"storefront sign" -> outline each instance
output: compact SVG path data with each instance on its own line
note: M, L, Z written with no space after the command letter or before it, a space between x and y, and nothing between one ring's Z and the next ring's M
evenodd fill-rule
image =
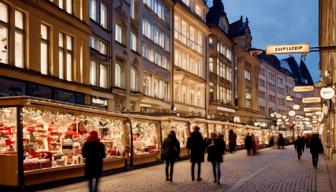
M289 111L288 115L289 113L289 116L295 116L296 115L295 111Z
M326 88L322 88L320 92L320 94L323 99L328 99L326 100L332 99L335 95L335 90L331 87L324 87Z
M320 103L321 101L321 97L309 97L305 98L302 98L302 103Z
M294 111L295 110L299 110L300 109L300 105L296 105L298 104L294 105L293 106Z
M293 89L294 92L304 92L313 91L314 90L314 86L295 86Z
M103 106L107 106L107 100L105 99L100 98L96 97L92 97L92 104Z
M304 108L304 112L312 112L321 111L321 107L306 107L308 108Z
M308 53L310 50L310 48L309 44L291 44L287 45L268 45L266 48L266 53L267 55L274 54L280 54L297 53Z

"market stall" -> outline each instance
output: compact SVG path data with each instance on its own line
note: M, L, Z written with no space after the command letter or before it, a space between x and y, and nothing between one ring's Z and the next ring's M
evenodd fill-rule
M206 121L201 119L195 119L195 121L193 122L191 122L191 131L192 133L193 129L194 126L198 126L200 129L200 133L202 134L203 138L208 138L208 130Z
M4 141L0 148L1 153L7 157L0 156L0 161L5 161L4 164L0 164L1 170L7 169L3 165L8 163L9 159L14 159L17 163L16 169L4 174L19 174L15 178L19 178L12 184L24 183L25 186L84 176L83 175L84 160L81 154L81 149L90 131L95 130L105 146L107 156L104 160L104 171L125 167L125 160L128 156L127 149L127 130L125 126L126 118L120 115L99 110L45 101L38 100L30 98L17 98L11 99L5 98L1 98L1 105L10 104L17 107L1 108L0 119L0 125L5 125L1 132L0 141ZM0 184L7 185L7 182L3 183L0 176ZM16 160L21 158L22 161ZM21 133L16 135L16 132Z
M151 118L140 117L136 118L131 118L131 125L132 141L131 145L133 150L132 157L132 165L139 165L154 162L160 160L160 146L161 148L160 142L161 138L160 133L160 123L159 119Z
M167 119L165 119L161 122L162 134L162 139L164 140L167 136L168 135L170 130L174 130L176 134L176 136L180 143L180 157L187 157L188 155L188 151L186 147L188 138L190 135L190 133L189 122L181 118L171 117Z

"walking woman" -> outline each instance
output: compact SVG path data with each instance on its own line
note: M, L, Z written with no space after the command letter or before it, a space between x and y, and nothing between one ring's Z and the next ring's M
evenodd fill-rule
M213 133L210 133L210 138L206 143L208 155L208 161L212 163L213 173L214 177L214 181L212 182L220 184L221 172L220 164L223 162L223 155L225 152L225 143L222 135L217 136L215 132L211 132Z
M89 136L82 149L82 154L85 159L85 167L84 169L86 178L88 179L89 192L96 192L98 191L98 187L99 179L102 173L103 167L103 159L106 157L104 144L100 142L97 131L91 131ZM95 186L93 183L94 178L95 180Z
M166 163L165 171L166 173L166 181L168 181L172 182L173 180L173 174L174 164L177 159L178 159L180 152L180 144L176 137L176 134L174 130L171 130L167 137L163 142L162 146L162 150L163 158L165 159ZM169 165L170 167L170 173L169 170Z

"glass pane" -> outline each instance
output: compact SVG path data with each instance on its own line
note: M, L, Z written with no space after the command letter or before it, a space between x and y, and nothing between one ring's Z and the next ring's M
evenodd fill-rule
M15 66L18 67L23 68L24 64L23 65L24 59L24 52L23 48L24 50L23 34L19 33L20 32L15 32Z
M64 78L64 59L63 50L59 50L59 78L62 79Z
M58 0L59 2L59 6L62 10L64 7L64 0Z
M4 27L0 27L0 62L3 63L8 64L8 30L5 28Z
M66 41L67 45L67 49L69 50L72 50L72 37L68 35L66 35L66 39L67 43Z
M72 0L66 0L66 11L67 13L72 14Z
M121 79L121 69L119 64L115 64L115 86L120 87L121 85L121 81L120 83Z
M104 65L100 65L100 87L107 88L107 67Z
M47 75L48 73L48 44L45 42L41 42L41 53L40 55L41 59L40 57L41 61L40 59L41 67L41 74L43 74Z
M42 24L41 27L41 38L45 40L49 39L48 38L48 27Z
M96 21L96 16L97 18L96 14L97 10L95 9L97 9L96 4L96 0L90 0L90 18L91 18Z
M15 26L20 29L23 29L23 13L19 11L16 10L15 13Z
M96 85L96 72L97 74L96 69L96 62L92 61L91 60L90 66L91 64L90 69L90 84L92 85Z
M66 55L66 71L67 69L66 74L66 80L68 81L72 81L72 54L68 53Z
M17 121L16 108L12 107L14 108L0 108L0 154L14 154L17 149L17 144L16 140L17 136L16 137L17 125Z
M59 47L63 47L64 44L63 39L63 34L61 33L59 33Z
M25 83L23 82L13 80L9 79L3 78L0 77L0 85L1 83L0 90L0 95L1 97L6 96L16 96L25 95Z
M8 10L7 5L1 2L0 3L0 21L6 22L7 24L8 20Z
M100 18L100 23L102 27L107 28L107 7L103 4L101 4L101 8L100 13L101 13Z

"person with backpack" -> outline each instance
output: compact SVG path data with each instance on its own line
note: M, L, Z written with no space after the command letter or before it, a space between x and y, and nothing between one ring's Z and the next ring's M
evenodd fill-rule
M176 134L174 130L171 130L167 137L163 142L162 147L162 152L163 158L166 162L165 173L166 171L166 181L168 181L172 182L173 180L173 176L174 164L177 159L178 159L180 152L180 143L176 137ZM170 173L169 170L169 166L170 168Z
M82 154L85 159L85 166L84 168L85 176L88 180L88 182L89 192L97 192L98 190L99 179L101 176L103 169L103 160L106 156L104 143L100 142L97 131L91 131L82 149ZM93 184L94 179L95 180L95 184Z

